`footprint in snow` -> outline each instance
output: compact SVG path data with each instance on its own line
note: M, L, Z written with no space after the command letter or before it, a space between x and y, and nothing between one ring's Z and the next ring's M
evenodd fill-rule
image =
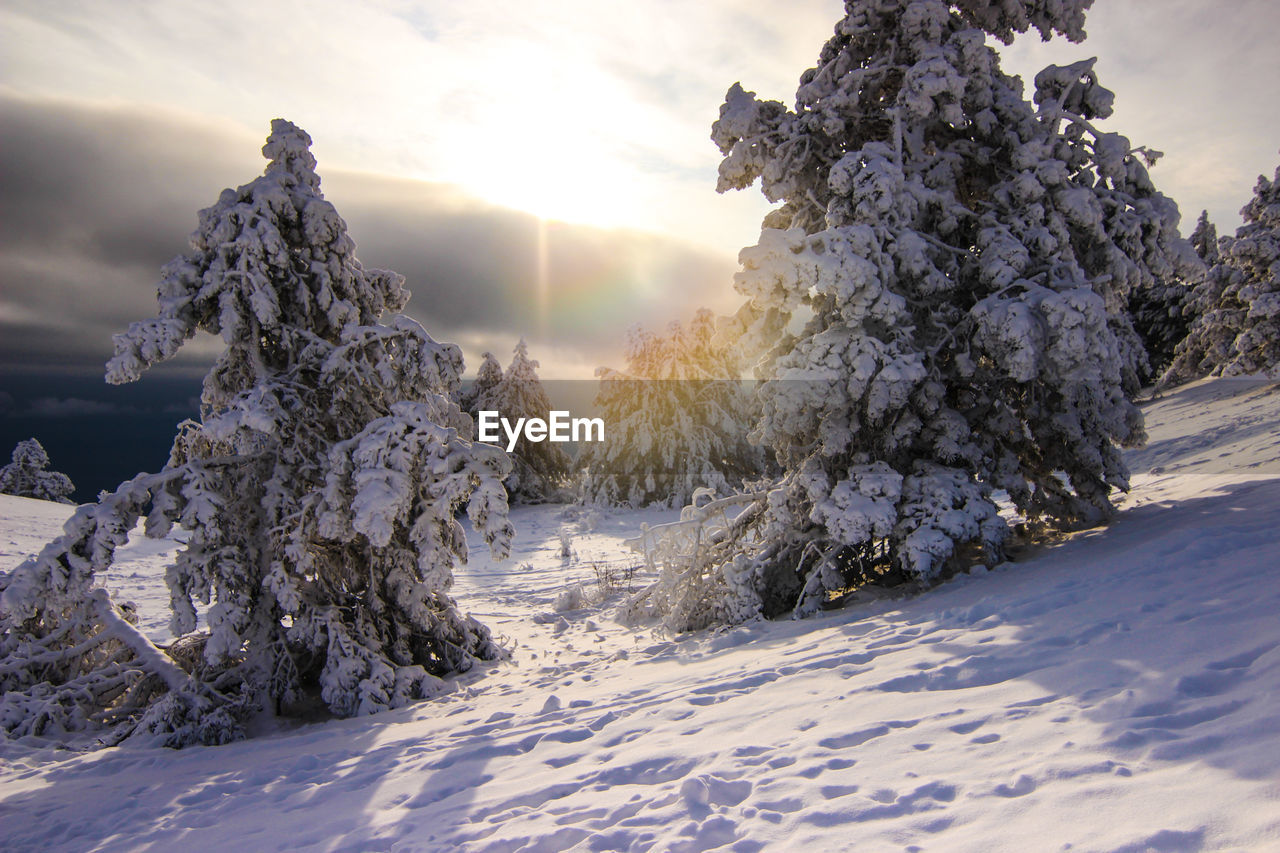
M819 793L826 799L836 799L857 793L859 789L859 785L828 785L819 787Z
M1276 647L1273 643L1220 660L1212 662L1207 665L1207 669L1218 671L1242 669L1247 669L1259 658Z
M890 732L890 727L886 725L881 725L850 733L845 735L823 739L819 741L818 745L826 749L846 749L885 735Z
M686 778L681 785L680 795L692 815L709 814L711 806L736 806L743 802L752 792L752 784L745 780L731 781L712 775L702 775Z
M1012 785L1002 784L996 787L993 793L1000 797L1011 798L1022 797L1035 791L1037 787L1035 780L1030 775L1022 774Z
M966 735L971 733L984 725L986 721L986 717L981 719L975 720L957 724L949 727L951 731L961 735Z
M1179 679L1175 688L1177 692L1185 696L1195 698L1217 696L1229 690L1242 680L1245 674L1242 668L1232 668L1228 669L1209 669L1194 675L1185 676Z

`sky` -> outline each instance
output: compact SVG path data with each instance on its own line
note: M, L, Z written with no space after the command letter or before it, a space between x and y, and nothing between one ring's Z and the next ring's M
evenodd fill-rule
M485 0L221 0L217 3L176 0L0 0L0 416L69 417L137 406L96 385L114 333L153 314L159 266L184 249L198 210L215 202L222 187L244 185L263 171L260 149L273 117L286 117L311 133L326 195L346 219L364 265L400 271L414 294L408 310L434 337L462 345L471 373L487 349L505 363L522 335L547 378L587 378L601 365L621 366L623 333L633 322L657 329L704 306L727 314L738 306L731 282L739 248L754 243L767 205L757 190L716 194L717 151L708 134L727 89L735 80L764 97L791 102L799 75L813 63L843 9L837 0ZM1004 69L1030 79L1043 64L1097 56L1100 81L1116 92L1116 114L1103 126L1165 153L1152 179L1182 207L1184 234L1205 207L1223 232L1232 233L1259 174L1271 175L1280 161L1280 54L1273 46L1280 8L1273 0L1097 0L1083 45L1025 36L1001 51ZM156 375L197 377L211 362L217 342L200 338ZM190 384L165 389L189 401Z

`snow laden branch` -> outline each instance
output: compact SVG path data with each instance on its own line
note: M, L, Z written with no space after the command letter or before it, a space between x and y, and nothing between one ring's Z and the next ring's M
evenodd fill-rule
M0 577L0 715L0 727L14 736L65 734L106 725L105 742L115 742L139 732L165 732L165 742L175 745L191 741L220 742L236 735L235 723L225 713L230 702L210 687L195 680L137 630L129 613L112 603L104 590L94 587L95 575L111 566L116 549L127 542L130 531L151 503L152 494L177 477L176 471L157 475L140 475L93 505L82 506L65 525L64 534L6 576Z
M696 490L690 504L682 509L680 521L644 528L640 537L627 542L633 549L643 554L650 570L657 574L657 580L625 601L620 611L623 619L633 623L648 619L658 619L670 630L696 630L710 625L742 621L754 614L721 609L743 601L743 597L726 594L727 573L716 569L725 556L757 552L765 544L751 537L755 521L763 511L767 493L745 493L718 499L700 500L715 494L709 487Z

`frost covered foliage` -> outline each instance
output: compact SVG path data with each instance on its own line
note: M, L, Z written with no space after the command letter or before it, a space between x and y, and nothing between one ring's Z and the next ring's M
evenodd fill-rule
M36 438L19 441L12 452L11 463L0 469L0 493L68 504L72 503L70 496L76 489L69 477L62 473L48 470L50 460L44 448Z
M606 426L605 442L586 445L582 460L587 469L583 493L587 501L634 506L684 506L701 487L723 494L739 489L745 479L759 476L764 466L762 451L748 442L750 396L738 378L738 367L730 351L718 342L713 314L701 308L687 327L673 321L663 336L634 327L628 332L625 373L601 367L597 372L601 382L597 398Z
M472 413L484 410L494 411L514 424L518 418L534 418L547 419L552 406L536 372L539 362L529 358L527 344L522 338L514 349L513 359L504 374L487 352L476 385L477 392L472 399ZM511 453L513 468L505 483L512 501L535 503L554 499L568 486L573 462L559 444L549 441L532 442L522 436Z
M225 190L215 205L201 212L191 249L163 268L158 316L117 335L107 381L130 382L201 330L221 337L226 347L204 381L201 421L182 425L165 471L136 479L71 520L64 537L11 575L4 595L5 673L22 673L18 702L62 704L61 727L125 717L125 723L170 733L169 743L221 741L235 736L245 716L261 710L287 713L321 703L338 716L372 713L433 694L442 676L504 654L484 627L459 611L447 594L454 564L467 556L458 513L464 509L495 554L505 554L512 534L502 480L510 470L505 453L461 438L471 422L446 396L456 390L463 357L455 346L434 342L416 322L395 314L409 298L400 275L361 267L343 221L321 193L307 134L284 120L275 120L263 152L270 162L262 177L236 190ZM149 535L162 535L178 524L190 534L167 576L176 636L196 630L196 605L206 606L209 631L189 665L199 685L192 689L89 586L137 518L145 516ZM82 680L114 673L122 661L136 660L146 686L161 676L170 691L134 695L118 715L104 694L81 690ZM94 651L89 638L106 634L125 651ZM27 717L18 711L5 718L6 728L20 731Z
M1128 308L1134 329L1143 345L1148 360L1140 378L1145 382L1160 377L1174 361L1176 347L1188 334L1197 313L1195 291L1207 274L1206 255L1216 256L1216 231L1203 211L1189 242L1194 253L1184 255L1183 274L1167 277L1154 277L1138 285L1129 293Z
M1130 308L1135 327L1147 348L1151 376L1159 378L1158 385L1167 385L1171 380L1169 369L1177 355L1178 349L1202 315L1217 310L1228 278L1224 269L1217 269L1221 262L1220 240L1215 225L1209 220L1207 211L1202 211L1189 241L1202 266L1193 279L1170 286L1161 281L1153 288L1137 290L1130 298Z
M711 135L722 151L719 190L743 188L759 181L766 198L781 205L767 216L759 243L743 250L735 287L748 299L737 318L747 344L762 353L758 440L775 451L785 473L759 506L745 510L736 545L704 570L721 586L715 620L813 612L841 590L870 579L932 579L952 565L999 559L1007 524L997 513L992 491L1003 490L1032 527L1091 525L1110 517L1110 491L1129 485L1119 446L1143 440L1141 415L1128 396L1137 390L1143 352L1124 308L1132 290L1183 273L1191 250L1179 235L1177 206L1154 189L1145 167L1158 156L1097 125L1112 112L1113 94L1098 84L1091 59L1037 74L1033 105L1024 98L1021 81L1003 74L987 36L1006 41L1030 28L1080 39L1087 0L1046 3L1012 0L848 0L844 17L799 86L794 110L732 86Z
M1210 374L1227 376L1263 373L1280 377L1280 167L1271 181L1260 175L1252 200L1240 211L1244 221L1233 239L1225 238L1217 243L1217 261L1192 296L1196 318L1186 338L1178 346L1175 359L1162 381L1172 384ZM1203 241L1206 247L1213 246L1207 237Z

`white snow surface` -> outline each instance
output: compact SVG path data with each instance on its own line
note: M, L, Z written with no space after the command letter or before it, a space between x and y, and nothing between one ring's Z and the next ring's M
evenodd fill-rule
M990 573L979 568L920 596L872 595L816 617L675 637L625 627L613 618L618 593L601 602L596 577L641 564L621 541L674 512L586 513L553 505L513 511L518 533L511 558L495 565L477 540L453 590L461 605L516 645L513 659L451 680L454 690L442 697L369 717L292 726L226 746L171 750L135 744L89 752L57 750L35 739L0 742L0 848L10 851L234 850L409 851L496 850L770 850L1119 851L1280 850L1280 392L1275 384L1218 379L1189 385L1145 406L1150 443L1129 455L1135 481L1114 524L1022 553ZM162 640L168 616L162 569L176 544L137 539L105 583L115 596L137 601L145 633ZM71 507L0 496L0 569L11 568L54 536ZM561 557L561 528L573 531L571 557Z

